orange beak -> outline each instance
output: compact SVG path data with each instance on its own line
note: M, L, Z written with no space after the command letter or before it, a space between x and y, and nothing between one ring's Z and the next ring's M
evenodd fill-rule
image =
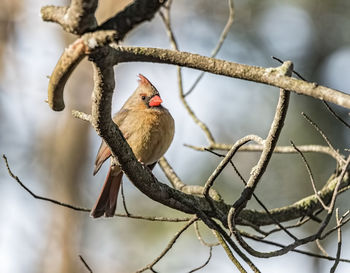
M163 102L161 98L157 95L155 95L155 96L151 98L149 102L149 106L153 107L154 106L158 106Z

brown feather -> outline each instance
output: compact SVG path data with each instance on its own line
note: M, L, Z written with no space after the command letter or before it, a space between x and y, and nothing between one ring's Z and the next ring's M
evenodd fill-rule
M111 156L111 152L109 148L105 142L103 140L102 142L99 149L98 153L96 157L95 164L95 166L93 174L94 175L98 172L104 162Z
M123 173L121 171L116 175L113 174L112 168L110 168L100 194L91 212L91 216L95 218L101 217L101 216L105 215L106 217L110 217L114 216L116 208L117 203L117 199Z

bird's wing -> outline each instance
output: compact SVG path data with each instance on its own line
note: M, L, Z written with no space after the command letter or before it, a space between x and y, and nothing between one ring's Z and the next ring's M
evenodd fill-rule
M114 115L113 120L118 126L122 126L121 125L125 119L128 115L130 111L129 109L123 108L121 110Z
M104 162L111 156L111 152L107 144L103 141L102 142L100 146L99 150L97 154L95 162L95 166L93 174L94 175L98 172Z
M104 162L111 156L111 152L107 144L102 140L102 142L98 151L95 162L95 166L93 174L94 175L98 172ZM113 117L113 121L119 126L121 126L122 123L125 119L126 118L129 111L128 109L122 109Z

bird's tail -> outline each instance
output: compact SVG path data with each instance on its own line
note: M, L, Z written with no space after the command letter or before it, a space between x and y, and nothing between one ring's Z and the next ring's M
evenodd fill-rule
M100 194L91 212L91 217L96 218L103 216L110 217L114 216L116 208L117 203L117 199L120 186L123 174L121 170L117 175L113 175L111 168L110 168Z

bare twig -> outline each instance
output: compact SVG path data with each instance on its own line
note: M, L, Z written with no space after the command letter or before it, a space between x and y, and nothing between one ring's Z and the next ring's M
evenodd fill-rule
M91 115L85 113L80 111L74 110L72 110L72 116L79 119L86 121L91 123L92 122L92 118Z
M290 232L280 223L275 219L273 217L267 208L263 203L256 195L257 194L253 193L253 196L258 203L271 218L277 226L292 238L295 240L297 240L297 238ZM245 185L247 184L245 180L239 171L236 167L234 163L230 159L230 163L236 173L239 177L240 179L243 183ZM225 157L225 156L210 150L205 150L220 157ZM268 236L267 232L263 234L266 236ZM259 232L261 232L260 229Z
M315 242L320 251L322 252L324 256L329 256L329 255L326 251L322 245L320 241L320 239L316 239Z
M302 111L302 116L311 124L322 137L327 144L333 151L337 156L338 161L343 163L344 165L345 161L344 158L338 153L331 143L328 138L325 134L319 127L316 123L312 121L310 117L309 117L303 112Z
M233 0L228 0L229 11L229 15L225 26L223 30L222 31L216 46L212 52L210 56L211 57L216 57L216 56L221 48L229 32L234 21L235 10L234 9L234 4ZM198 84L204 75L205 73L203 70L195 80L191 87L189 89L184 95L184 97L185 97L191 93L195 88Z
M209 243L204 240L199 230L198 221L194 223L194 226L196 234L198 239L204 246L211 247L217 246L221 243Z
M336 255L336 259L333 265L330 270L330 273L334 273L335 272L340 260L341 251L342 243L342 239L340 223L339 214L339 210L337 207L336 212L336 221L338 226L339 226L337 235L338 239L337 251Z
M218 240L224 249L226 253L229 258L240 272L244 273L246 271L235 256L234 256L229 247L227 244L228 243L235 252L236 253L242 258L255 273L260 273L260 271L255 265L238 247L231 239L229 235L224 231L220 225L219 225L214 221L205 216L201 219L206 222L209 227L213 230L215 235L216 235Z
M340 175L335 179L335 185L330 203L328 212L325 218L324 218L317 231L313 234L304 238L296 240L296 241L278 250L269 252L263 252L257 251L252 248L242 239L241 234L235 227L233 224L229 229L233 228L234 233L235 237L239 242L242 247L252 255L257 257L266 258L282 255L296 248L297 247L318 239L322 238L322 234L327 225L328 225L332 215L336 198L338 194L337 188L341 182L344 177L348 167L350 163L350 155L346 162ZM234 220L233 223L234 224Z
M53 203L53 204L68 208L76 211L89 212L90 214L91 209L72 205L67 203L61 202L54 199L49 198L38 195L34 193L26 186L23 183L12 171L10 168L7 158L4 154L3 157L8 171L11 177L26 191L34 198L37 199ZM177 218L159 217L155 217L151 216L151 217L135 215L131 214L124 214L116 213L115 216L135 219L152 221L169 222L184 222L189 221L190 218Z
M240 139L232 146L230 150L223 159L217 167L212 173L206 182L204 186L203 195L207 197L210 189L213 185L216 179L223 170L227 165L240 147L250 141L259 141L262 139L261 138L255 135L249 135Z
M87 270L91 273L93 273L92 269L90 267L82 256L83 255L79 255L79 257L82 262Z
M324 104L331 114L339 121L348 128L350 128L350 124L348 123L339 116L330 106L326 101L323 101Z
M293 73L299 77L301 79L305 81L307 81L302 75L295 70L293 68ZM284 61L277 57L273 56L272 57L271 55L272 59L276 60L280 63L283 64L284 62Z
M297 146L299 150L305 153L321 153L326 154L336 159L338 163L342 164L343 158L339 163L338 159L340 155L327 146L317 145L301 145ZM232 144L214 143L207 147L203 147L184 144L185 146L198 151L205 151L206 149L211 150L220 150L227 151L232 148ZM238 152L259 152L263 150L263 145L259 144L248 144L239 148ZM276 146L273 153L282 153L280 154L290 153L292 154L297 152L293 147L289 146Z
M233 232L233 226L231 221L240 213L252 196L255 189L266 169L272 155L284 123L288 108L290 92L280 88L279 100L276 109L275 115L273 120L267 137L264 143L264 148L261 154L258 162L254 169L253 173L251 174L246 186L238 200L237 199L230 210L228 217L228 224L230 228L231 232ZM293 64L290 62L285 62L281 67L280 75L291 75L293 68Z
M295 150L299 153L302 158L305 165L307 169L310 179L312 186L312 187L317 198L321 204L324 209L327 210L328 210L328 207L323 201L319 195L318 191L317 191L314 179L310 166L307 161L304 155L303 154L291 140L291 144Z
M166 157L162 157L158 162L160 167L174 188L188 194L197 195L202 195L203 191L203 187L198 185L187 185L181 181L181 180L177 175L165 158ZM210 189L209 193L211 197L212 198L217 201L221 201L222 199L220 195L214 189Z
M339 121L344 125L349 128L350 128L350 124L343 120L330 106L326 101L323 101L324 104L331 114ZM305 81L307 81L302 75L293 69L293 73L295 74L301 79ZM281 63L283 63L284 62L280 59L274 56L271 57Z
M349 155L346 161L342 171L338 179L338 181L335 188L333 192L333 195L328 209L328 213L331 214L333 212L335 204L336 199L338 195L338 191L341 183L346 173L350 163L350 155Z
M159 165L162 170L170 182L172 186L176 189L180 190L187 185L178 177L178 176L172 168L168 162L165 157L162 157L158 162Z
M214 234L225 251L229 259L234 263L237 268L241 273L245 273L247 272L242 266L236 258L225 241L222 237L218 231L214 230L213 229L213 234Z
M191 271L188 272L191 273L192 273L197 271L203 268L210 262L212 255L212 248L214 247L209 247L209 256L205 262L204 263L204 264L196 268L191 270Z
M60 206L66 207L74 210L79 211L90 212L90 209L81 207L75 206L62 202L49 198L41 196L38 195L34 193L25 185L23 183L11 170L9 165L7 157L3 154L3 158L5 162L8 172L13 179L26 191L33 197L36 199L37 199L50 202Z
M340 223L338 226L338 224L334 227L332 228L328 231L323 234L320 238L322 240L328 236L336 230L337 230L341 227L345 225L346 223L350 221L350 217L346 218L345 218L350 211L348 211L341 217L340 221Z
M242 236L243 236L252 240L262 243L275 246L282 248L285 248L286 246L279 243L275 242L260 238L257 236L241 231ZM320 254L307 251L298 249L293 249L290 251L297 253L305 255L312 257L328 260L333 261L337 259L334 257L322 255ZM350 263L350 259L346 259L340 258L339 261L341 262Z
M149 264L141 269L140 269L135 272L139 273L143 272L149 269L153 271L153 266L161 260L172 247L175 243L177 239L181 236L181 234L191 226L194 222L198 220L199 219L195 216L196 217L192 217L192 219L186 223L186 225L179 230L171 240L168 244L166 248L162 251L160 255L156 258Z
M180 66L177 66L177 76L178 80L179 92L180 99L181 101L188 113L196 124L200 127L205 134L209 142L210 143L211 143L215 142L212 134L206 124L201 121L196 115L186 100L184 95L183 80L181 68ZM171 26L170 13L170 6L168 5L164 13L160 12L161 17L166 28L170 41L172 47L175 51L179 51L178 44L175 36Z
M126 205L126 201L124 193L124 184L122 180L121 183L121 193L123 206L125 211L126 215L130 215L129 211L128 210Z

